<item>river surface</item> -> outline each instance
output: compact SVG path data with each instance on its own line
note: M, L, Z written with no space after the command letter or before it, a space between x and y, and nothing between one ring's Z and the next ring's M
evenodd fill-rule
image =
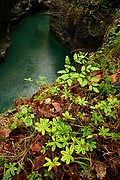
M0 64L0 112L6 109L13 108L14 100L20 97L24 98L28 97L37 91L40 84L36 85L36 81L39 76L45 76L48 83L53 83L57 76L57 71L64 68L64 60L66 55L70 55L70 50L57 39L49 30L49 15L45 14L37 13L39 14L32 15L24 18L20 25L12 31L10 35L11 39L11 45L8 51L6 58ZM24 80L26 78L32 78L33 82L31 83Z

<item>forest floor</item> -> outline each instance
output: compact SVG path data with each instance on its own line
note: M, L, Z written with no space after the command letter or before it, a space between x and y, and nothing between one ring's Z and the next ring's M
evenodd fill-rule
M44 82L44 80L39 80L43 84L35 95L25 100L19 99L14 102L14 109L6 111L0 115L0 179L6 180L11 178L14 179L58 179L62 180L71 179L69 180L86 179L92 180L99 179L117 180L120 178L119 174L120 170L120 146L119 142L120 138L120 103L119 99L120 79L119 57L111 58L113 57L108 55L103 56L104 53L100 50L95 54L80 53L74 55L74 59L77 64L77 71L74 65L71 65L69 57L66 57L65 66L65 70L58 71L60 75L57 79L55 84L49 85Z

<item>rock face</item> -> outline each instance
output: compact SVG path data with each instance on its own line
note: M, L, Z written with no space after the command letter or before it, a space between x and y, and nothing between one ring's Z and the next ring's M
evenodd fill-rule
M10 23L12 26L14 25L19 21L21 17L22 17L27 13L30 11L39 10L45 6L49 5L48 4L48 1L44 0L0 0L0 60L5 57L7 49L8 49L10 45L10 40L9 35Z
M101 5L99 0L84 0L80 1L62 0L52 0L50 6L52 14L50 20L50 29L54 32L56 36L62 40L65 43L69 44L73 51L81 50L86 51L96 51L98 47L102 44L105 31L111 22L112 18L112 13L107 12L107 10L106 6Z

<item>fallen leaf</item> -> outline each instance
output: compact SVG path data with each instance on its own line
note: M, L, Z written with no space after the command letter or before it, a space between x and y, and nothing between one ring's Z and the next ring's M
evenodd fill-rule
M41 168L42 167L43 167L44 162L45 164L45 157L43 156L37 156L39 157L35 157L35 160L34 158L32 165L33 163L32 170L35 171Z
M110 76L110 78L112 81L114 83L118 81L118 78L116 74L114 74Z
M118 73L120 73L120 68L117 68L116 71Z
M30 148L32 152L32 154L35 154L36 152L40 152L40 151L42 148L40 144L38 143L34 143L30 145Z
M60 103L56 102L52 103L52 104L54 107L56 111L56 112L60 112L62 109L60 105Z
M4 150L9 151L10 150L10 146L12 145L8 144L5 144L4 146Z
M51 118L55 117L54 112L51 112L50 109L44 108L40 108L38 107L39 114L43 117L43 116Z
M0 136L4 138L10 137L9 136L11 132L12 131L8 128L0 130Z
M52 101L50 100L52 99L49 98L45 99L44 103L47 104L48 104Z
M99 79L95 82L99 82L100 78L102 77L101 72L99 69L98 71L96 71L92 73L92 77L98 78Z
M99 180L103 180L104 176L105 178L106 173L107 165L104 163L100 161L96 160L93 161L93 165L92 169L96 171L98 179L99 178L101 179Z
M81 180L80 176L77 174L72 174L70 178L70 180Z

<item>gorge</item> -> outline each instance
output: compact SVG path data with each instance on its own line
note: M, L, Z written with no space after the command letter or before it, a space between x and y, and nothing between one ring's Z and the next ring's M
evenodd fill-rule
M11 40L11 45L9 49L5 59L0 64L0 108L1 112L4 108L8 108L12 107L14 100L19 97L27 97L31 95L37 91L40 83L38 85L35 83L39 76L44 76L48 79L46 82L50 83L54 82L57 76L57 70L63 69L65 56L70 54L69 48L61 43L53 34L49 29L49 15L42 13L38 13L27 17L22 20L21 24L16 27L10 34ZM32 83L24 81L24 78L31 78L34 80Z

